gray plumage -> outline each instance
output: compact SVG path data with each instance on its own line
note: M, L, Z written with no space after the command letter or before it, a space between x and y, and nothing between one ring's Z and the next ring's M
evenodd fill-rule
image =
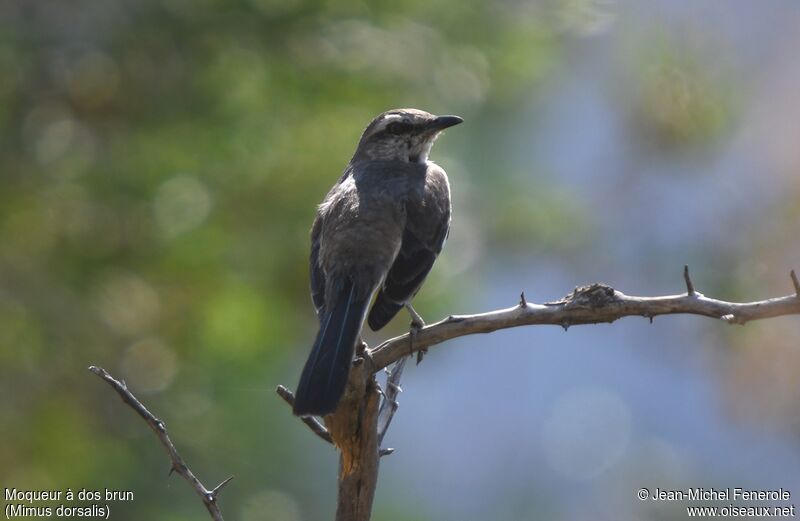
M354 155L338 182L333 186L318 209L311 233L312 246L310 260L311 292L320 323L320 329L305 366L295 396L294 412L298 415L323 415L333 413L344 391L356 344L373 295L378 294L366 320L375 331L387 324L418 291L444 244L449 228L451 208L448 178L443 169L427 159L430 149L441 131L463 121L455 116L437 116L415 109L398 109L383 113L374 119L364 132Z

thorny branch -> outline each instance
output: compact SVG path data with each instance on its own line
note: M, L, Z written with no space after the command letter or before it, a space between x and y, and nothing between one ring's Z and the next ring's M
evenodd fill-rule
M626 316L642 316L652 321L655 316L669 314L695 314L719 319L731 324L744 324L749 321L785 315L800 314L800 283L795 272L791 270L790 277L795 291L794 295L753 302L738 303L709 298L697 291L690 277L688 266L684 266L683 276L686 287L686 294L651 297L629 296L605 284L593 284L577 288L569 295L557 301L541 304L529 303L522 292L518 306L472 315L450 316L441 321L388 340L374 348L364 350L364 356L357 357L350 375L345 396L335 413L324 418L327 429L315 418L302 419L318 435L327 441L331 440L340 450L339 494L336 521L368 521L377 480L377 469L380 456L391 453L392 449L378 449L397 408L397 395L400 391L400 376L407 356L458 337L527 325L545 324L558 325L567 330L571 325L609 323ZM375 386L374 373L392 365L380 409L376 408L373 390ZM280 385L276 391L288 401L289 391Z
M177 451L166 430L165 422L155 417L128 389L125 383L114 378L103 368L95 366L89 366L89 371L106 381L135 412L145 420L149 427L153 430L168 453L171 463L170 475L174 471L186 480L200 497L213 520L218 521L224 521L222 514L217 503L218 496L223 487L232 480L233 476L226 479L209 491L194 475Z
M559 325L565 328L581 324L610 323L625 316L641 316L651 319L655 316L669 314L694 314L720 319L730 324L744 324L750 321L786 315L800 314L800 285L793 270L791 276L796 294L759 301L743 303L729 302L707 297L696 290L689 276L689 270L685 267L684 274L687 290L686 294L651 297L629 296L604 284L594 284L577 288L569 295L555 302L540 304L528 303L522 295L519 305L509 308L472 315L452 315L443 320L425 327L416 332L412 348L408 334L390 339L370 350L369 357L376 371L386 367L414 351L426 349L457 337L479 333L486 333L518 326L544 324Z

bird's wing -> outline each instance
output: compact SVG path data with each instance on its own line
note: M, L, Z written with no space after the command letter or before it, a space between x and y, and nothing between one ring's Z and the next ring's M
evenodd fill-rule
M314 221L311 232L311 250L309 263L310 273L310 281L312 301L318 314L323 309L325 301L325 275L319 263L319 254L321 238L322 220L319 216Z
M368 322L371 329L377 331L386 325L397 313L407 303L412 299L419 289L432 267L445 242L449 229L449 211L446 215L442 215L439 223L432 223L434 227L431 241L423 242L407 227L404 231L401 247L399 252L387 275L383 285L368 316Z

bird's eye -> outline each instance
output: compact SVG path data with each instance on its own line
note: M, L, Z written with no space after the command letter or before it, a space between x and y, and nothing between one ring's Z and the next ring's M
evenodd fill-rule
M396 134L394 135L406 133L411 129L411 124L407 122L393 122L386 126L386 131L391 134Z

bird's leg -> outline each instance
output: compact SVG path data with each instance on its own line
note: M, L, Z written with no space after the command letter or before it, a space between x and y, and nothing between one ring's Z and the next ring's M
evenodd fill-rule
M411 325L419 330L425 326L425 323L421 316L419 315L410 303L406 303L405 306L411 316L412 320Z
M410 354L413 354L418 332L425 326L425 322L412 306L409 302L405 306L411 316L412 319L409 332L410 338ZM420 349L417 353L417 364L419 364L422 360L427 351L426 349Z

